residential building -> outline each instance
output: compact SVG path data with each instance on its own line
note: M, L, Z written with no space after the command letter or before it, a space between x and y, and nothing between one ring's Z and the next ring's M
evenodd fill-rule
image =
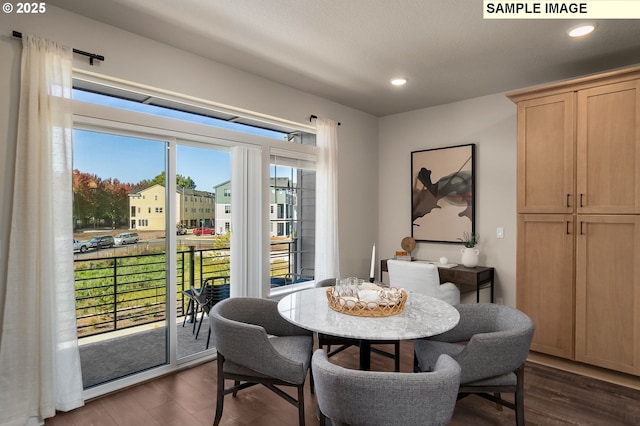
M178 188L177 192L179 196L179 200L177 212L177 222L188 228L201 227L213 227L215 223L215 193L211 192L187 188Z
M129 194L130 229L147 230L166 230L166 190L164 186L156 184L150 187ZM210 192L196 190L188 188L179 188L175 194L177 209L177 222L188 228L213 226L215 219L215 194Z
M215 209L215 228L217 234L223 234L231 230L231 181L226 181L214 187L214 191L216 196Z
M292 186L291 178L286 177L270 177L269 206L269 235L272 237L291 237L294 232L296 223L300 217L297 211L298 202L297 191ZM231 184L229 180L220 184L215 187L216 199L216 224L215 229L218 234L225 233L230 229L231 213Z

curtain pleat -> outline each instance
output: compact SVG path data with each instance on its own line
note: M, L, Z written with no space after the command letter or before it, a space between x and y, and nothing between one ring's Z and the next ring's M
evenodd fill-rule
M315 270L314 277L316 281L328 278L340 278L338 226L338 151L337 122L329 119L316 118L316 143L317 151L316 174L316 225Z
M263 215L262 202L261 152L257 149L238 146L231 149L231 269L231 297L245 296L250 297L263 297L262 272L262 219Z
M21 85L12 212L8 254L7 287L4 300L0 347L0 425L42 424L45 418L54 416L56 409L66 411L83 405L81 368L77 340L72 239L72 114L70 101L72 86L72 49L40 38L24 35L21 67Z

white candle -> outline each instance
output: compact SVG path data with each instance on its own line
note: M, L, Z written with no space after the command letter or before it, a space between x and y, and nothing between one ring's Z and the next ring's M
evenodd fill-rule
M374 243L372 251L371 264L369 277L372 278L376 277L375 276L374 274L375 268L375 245Z

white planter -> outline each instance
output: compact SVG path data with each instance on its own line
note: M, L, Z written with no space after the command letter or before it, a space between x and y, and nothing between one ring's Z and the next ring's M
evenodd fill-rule
M469 267L474 267L478 264L478 260L479 250L475 248L462 248L461 251L462 257L461 262L464 266Z

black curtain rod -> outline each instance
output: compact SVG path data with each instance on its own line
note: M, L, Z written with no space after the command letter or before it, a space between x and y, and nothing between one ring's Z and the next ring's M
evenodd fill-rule
M315 115L311 115L309 119L310 123L313 119L315 119L319 118ZM341 124L340 122L337 123L339 127Z
M94 65L94 60L104 61L105 60L104 56L92 53L91 53L76 49L73 49L73 52L77 54L89 57L89 59L90 65ZM12 34L13 36L14 37L22 39L22 33L14 30Z

